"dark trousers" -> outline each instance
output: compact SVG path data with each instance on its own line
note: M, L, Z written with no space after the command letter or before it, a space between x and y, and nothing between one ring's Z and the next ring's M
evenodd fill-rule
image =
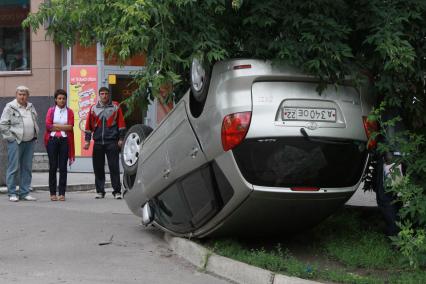
M396 201L394 194L386 192L386 188L383 171L384 171L384 158L378 159L377 170L376 196L377 204L381 211L385 221L386 225L385 231L386 235L390 236L394 236L398 234L399 229L396 223L399 219L398 212L401 207L400 203Z
M96 189L97 193L105 194L105 156L107 157L110 174L111 181L113 189L113 194L121 193L121 188L119 166L119 154L120 150L117 143L115 141L114 143L102 144L94 144L93 151L93 167L95 175L95 181Z
M68 150L68 145L67 138L61 137L50 137L47 146L47 150L49 161L49 187L51 195L56 195L57 187L57 170L59 166L59 183L58 187L59 195L65 195L66 188L67 182L67 172Z

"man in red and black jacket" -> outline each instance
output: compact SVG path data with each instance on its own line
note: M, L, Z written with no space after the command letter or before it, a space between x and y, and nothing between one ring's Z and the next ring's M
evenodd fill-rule
M105 197L105 172L104 168L105 162L105 154L107 158L113 190L113 195L115 199L121 199L121 187L119 167L119 154L125 134L125 121L119 103L110 100L109 88L103 87L99 88L99 98L97 104L91 106L90 110L87 116L85 130L85 140L84 149L89 149L91 139L93 136L94 143L92 160L95 177L96 193L97 191L96 199L100 199Z

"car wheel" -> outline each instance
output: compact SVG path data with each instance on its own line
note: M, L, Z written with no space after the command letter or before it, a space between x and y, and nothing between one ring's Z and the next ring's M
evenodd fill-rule
M191 65L190 76L190 86L192 95L197 102L202 103L206 100L207 95L209 87L211 74L211 67L206 64L206 61L202 62L196 58L194 58Z
M124 188L128 189L132 189L136 176L136 174L131 175L126 173L123 173L123 184Z
M138 161L140 156L141 148L143 142L146 138L152 131L152 128L145 125L137 124L130 128L125 137L122 150L121 160L124 171L127 175L132 175L136 174L138 165Z

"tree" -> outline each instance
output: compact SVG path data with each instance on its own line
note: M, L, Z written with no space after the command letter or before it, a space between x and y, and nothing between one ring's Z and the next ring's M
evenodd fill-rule
M302 1L280 0L119 0L53 0L41 5L38 12L29 16L25 23L36 31L46 20L50 21L47 33L55 42L70 46L78 40L86 45L99 41L108 53L117 55L122 60L136 54L143 53L147 54L147 68L136 76L139 88L132 98L142 98L146 105L150 96L158 96L160 86L170 85L168 99L178 99L188 87L188 78L190 63L194 57L211 64L219 60L236 57L268 59L278 64L293 65L320 78L319 91L328 83L338 83L348 76L356 82L362 78L368 78L379 101L384 103L382 109L388 106L399 106L410 130L404 143L407 153L403 158L408 166L409 183L418 189L413 198L424 196L426 181L425 125L426 95L425 81L426 67L426 0L328 0ZM415 227L414 223L426 225L426 217L421 204L416 207L415 221L408 225L415 232L425 233L421 226ZM426 255L426 240L419 243ZM397 190L404 197L404 188Z

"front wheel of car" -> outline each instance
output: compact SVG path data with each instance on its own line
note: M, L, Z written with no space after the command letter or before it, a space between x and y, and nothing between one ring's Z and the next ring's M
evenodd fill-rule
M136 124L129 129L124 139L122 151L121 160L124 171L127 175L135 175L137 172L138 162L140 157L142 144L148 135L152 132L152 128L148 126L140 124Z
M194 58L191 65L190 76L190 86L192 95L197 102L202 103L206 100L210 82L211 72L211 68L208 64L206 60L202 61L196 58Z

